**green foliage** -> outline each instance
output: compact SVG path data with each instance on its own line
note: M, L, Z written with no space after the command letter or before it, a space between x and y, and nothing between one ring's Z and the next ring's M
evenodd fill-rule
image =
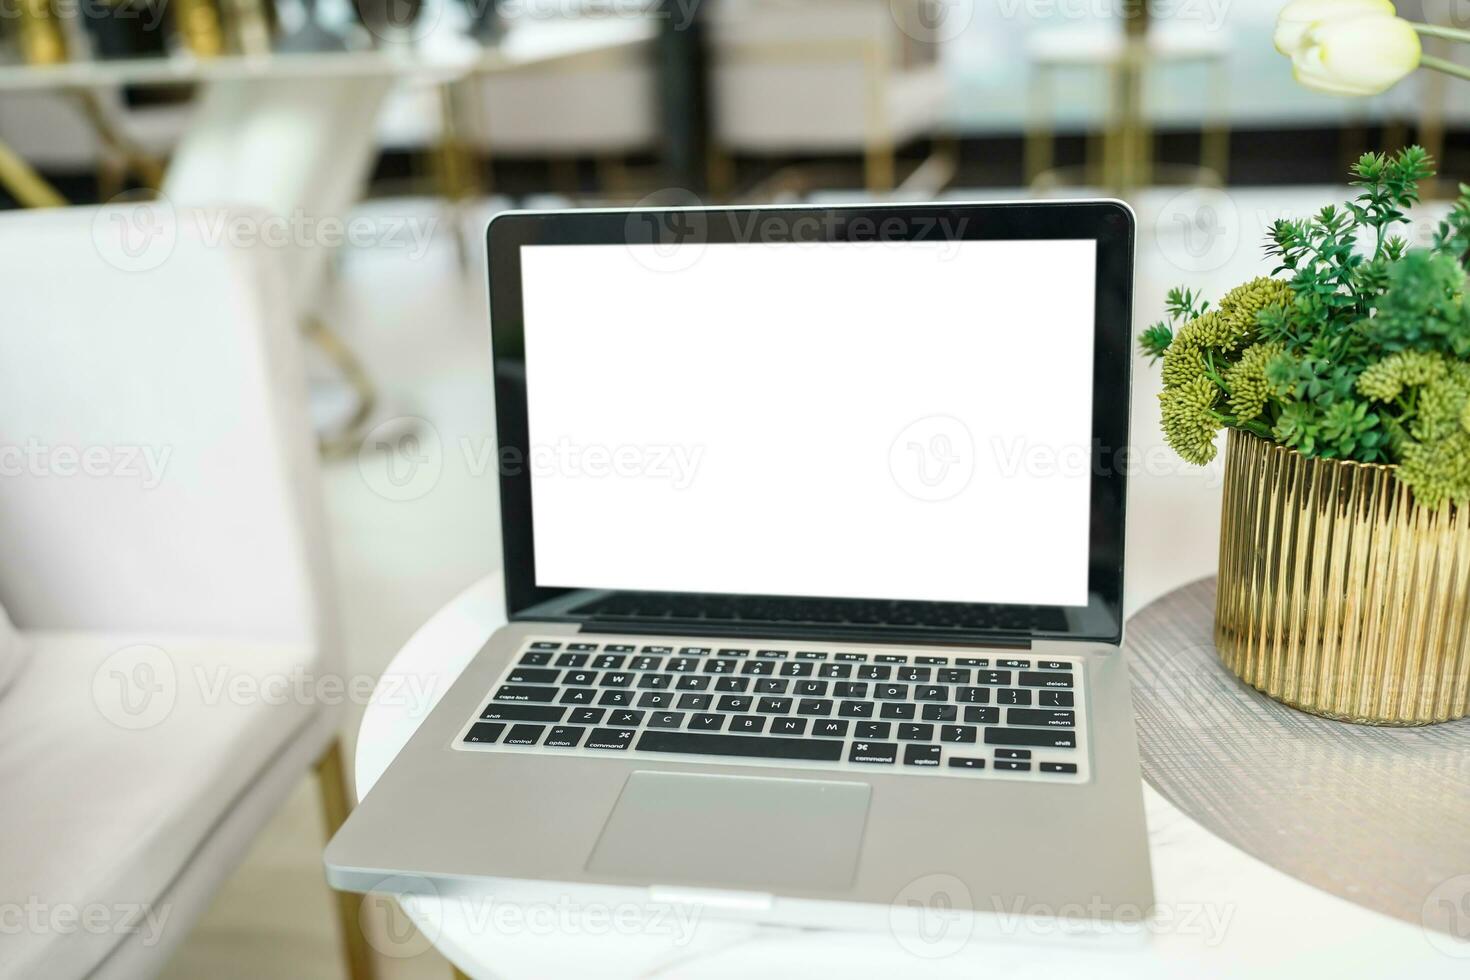
M1184 288L1169 290L1165 317L1138 338L1144 355L1163 362L1162 422L1168 443L1187 461L1203 464L1215 458L1215 436L1222 427L1242 428L1311 456L1393 464L1425 506L1470 505L1470 299L1465 265L1470 261L1470 185L1460 186L1460 198L1436 231L1431 249L1413 249L1394 231L1418 199L1418 183L1433 174L1433 161L1420 147L1409 147L1394 155L1364 154L1352 168L1357 197L1341 206L1327 206L1308 218L1275 221L1267 234L1267 253L1278 261L1270 278L1255 278L1228 292L1213 311L1201 295Z

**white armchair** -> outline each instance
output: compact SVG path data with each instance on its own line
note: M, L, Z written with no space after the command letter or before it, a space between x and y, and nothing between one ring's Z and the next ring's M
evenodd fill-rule
M316 470L295 323L278 254L266 247L232 248L220 213L186 212L152 226L123 210L70 209L0 215L0 491L0 601L31 646L31 656L0 701L0 904L10 919L0 941L0 979L155 976L259 831L303 775L318 765L329 826L345 817L347 796L336 738L343 680ZM340 907L352 976L370 976L372 964L357 927L357 904L344 895ZM118 219L153 233L120 250ZM260 221L256 213L234 213L229 220Z

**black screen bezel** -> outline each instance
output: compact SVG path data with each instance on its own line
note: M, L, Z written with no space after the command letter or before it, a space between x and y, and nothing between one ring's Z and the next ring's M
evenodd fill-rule
M521 248L528 245L737 243L754 240L883 241L1094 239L1097 243L1093 385L1093 445L1089 555L1089 604L1084 607L1047 607L1064 610L1066 627L1030 630L1027 639L1067 639L1119 643L1122 630L1124 536L1127 478L1122 462L1128 442L1131 353L1134 217L1127 205L1114 201L865 205L838 207L592 210L501 213L489 224L487 239L506 600L509 617L593 624L596 618L577 612L577 597L616 595L605 590L542 587L536 584L532 488L529 467L513 463L529 459L521 263ZM768 624L730 623L726 633L772 633L834 636L833 629L786 622ZM935 630L935 641L985 642L991 631ZM699 626L708 632L709 621L659 621L657 631L668 634ZM977 611L998 616L1016 607L974 602ZM924 641L923 626L906 630L905 641Z

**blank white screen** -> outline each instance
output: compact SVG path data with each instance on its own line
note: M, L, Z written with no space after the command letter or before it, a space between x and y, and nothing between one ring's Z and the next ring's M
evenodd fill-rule
M675 264L656 246L526 246L522 251L535 573L540 586L1055 605L1086 605L1096 242L1068 240L905 243L709 244Z

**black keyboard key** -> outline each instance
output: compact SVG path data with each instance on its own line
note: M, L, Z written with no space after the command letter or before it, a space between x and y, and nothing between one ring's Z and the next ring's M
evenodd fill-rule
M1020 761L998 760L997 759L994 764L995 770L1008 771L1029 771L1032 763Z
M596 671L584 670L572 670L567 672L562 680L563 685L586 686L593 684L597 676Z
M713 696L709 694L701 694L687 693L680 696L676 706L681 709L698 710L704 710L708 709L712 701Z
M788 697L763 697L759 699L756 711L765 714L785 714L790 712L793 701Z
M649 717L648 728L677 729L682 726L685 716L683 712L655 712Z
M1019 676L1018 683L1023 686L1059 689L1073 688L1073 677L1069 674L1054 672L1028 671L1022 671Z
M706 659L703 669L703 673L714 674L729 674L737 672L741 661L730 659L717 659Z
M904 700L908 698L910 688L907 684L877 683L874 687L874 697L881 700Z
M841 738L846 736L850 722L840 719L815 719L812 726L812 734L816 736Z
M595 691L591 688L583 687L565 688L559 700L563 704L591 704L595 698Z
M598 703L605 706L622 707L632 704L633 692L627 689L608 689L603 691L598 699Z
M1053 690L1040 690L1038 694L1038 704L1044 707L1074 707L1074 695L1071 691Z
M496 701L515 701L548 703L554 701L559 689L555 687L505 685L498 690L495 696Z
M631 653L635 651L634 645L628 644L605 644L604 651L608 653Z
M833 682L833 695L838 698L864 698L868 696L868 684L861 682Z
M679 652L681 656L707 656L712 652L711 648L703 647L691 647L680 648Z
M1030 661L1018 659L998 659L996 662L996 667L1018 669L1029 669L1031 665Z
M977 743L978 729L972 726L947 724L940 727L940 740L945 743Z
M592 658L591 667L598 670L609 669L621 669L627 660L626 656L605 654ZM640 667L635 664L635 669L656 669L656 667ZM652 660L657 664L657 658L638 658L642 660Z
M948 760L948 766L952 768L973 769L985 769L986 760L982 758L959 757L951 756Z
M917 656L913 659L916 664L930 666L947 666L949 662L947 657L931 656Z
M641 648L641 652L646 654L667 655L673 653L673 648L665 645L645 645Z
M542 725L518 724L513 726L505 737L503 744L510 745L535 745L539 740L545 729Z
M718 655L722 657L748 657L750 652L748 648L723 648L718 651Z
M929 767L937 767L940 762L941 748L937 745L908 744L904 748L904 764L909 765Z
M772 719L770 731L772 735L778 735L800 736L805 734L808 723L807 719L795 717L781 717Z
M951 704L924 704L921 711L921 718L926 721L951 722L957 720L958 706Z
M728 712L745 712L750 711L753 703L753 698L749 696L727 695L721 697L716 706L718 710Z
M693 715L688 729L703 731L718 731L723 727L725 716L713 713L701 713Z
M551 662L552 656L549 652L530 652L523 655L519 662L523 665L528 666L543 666Z
M850 718L871 718L874 713L874 704L870 702L849 700L841 702L838 712L840 716Z
M996 703L1002 705L1030 705L1032 701L1032 692L1026 689L1004 688L996 692Z
M1067 662L1053 661L1039 661L1036 665L1038 669L1047 671L1060 670L1069 671L1073 669L1073 665Z
M592 749L615 750L626 750L633 743L633 737L636 733L634 729L628 728L617 729L613 728L594 728L586 741L586 747Z
M907 682L923 682L927 683L931 678L931 669L927 667L901 667L898 671L898 679Z
M907 657L903 655L890 655L876 655L873 661L877 663L900 664L907 664Z
M799 701L797 710L799 715L820 716L830 715L833 709L834 702L830 699L815 699L810 698Z
M1000 719L999 714L999 709L993 706L969 706L964 709L964 721L973 724L998 724Z
M662 668L663 661L663 657L647 656L639 656L634 658L631 664L631 669L642 671L656 671ZM622 667L621 663L611 665L615 667Z
M657 690L665 690L672 686L674 679L674 674L647 673L639 676L637 683L638 689Z
M559 726L552 727L543 744L548 747L568 748L577 746L585 733L585 729L579 727Z
M812 680L803 680L796 683L794 694L799 696L810 697L819 697L827 694L829 685L828 681Z
M989 662L988 658L957 658L954 663L959 667L982 668L989 667Z
M892 764L896 761L898 745L891 742L880 742L854 741L848 757L851 762L867 764Z
M915 700L922 701L948 701L951 689L947 686L938 685L919 686L915 690Z
M463 739L465 743L480 744L493 744L505 730L507 726L505 724L480 722L473 725Z
M1077 765L1073 763L1041 762L1038 767L1041 772L1056 773L1066 773L1075 774L1078 770Z
M684 673L695 671L700 667L701 662L698 658L676 657L668 660L666 668L669 672Z
M728 732L739 734L753 734L762 732L765 726L766 718L756 715L734 715L729 721Z
M606 712L604 708L581 708L573 710L567 719L567 723L582 725L594 725L600 723Z
M740 666L740 674L748 676L759 676L774 675L776 667L776 663L770 660L762 661L758 660L744 661Z
M597 644L593 643L579 642L567 644L566 648L568 651L581 652L592 652L597 650Z
M488 721L510 721L559 722L567 709L561 707L532 704L510 704L490 703L481 714L481 719Z
M903 723L898 726L898 739L908 741L932 741L934 736L934 724Z
M835 654L834 658L836 661L851 662L865 662L868 655L855 653L840 652Z
M617 671L603 673L598 685L605 688L616 687L628 687L633 683L635 675L631 672Z
M761 677L756 680L753 691L758 694L785 694L790 683L787 679L769 677Z
M883 703L880 708L880 717L887 719L910 720L916 717L916 705L909 703Z
M703 691L708 689L710 682L709 677L695 674L680 675L675 685L677 690L686 691Z
M986 704L990 702L990 688L979 687L961 686L956 689L956 701L963 704Z
M814 674L815 665L809 662L791 661L780 665L779 674L786 677L808 677Z
M1031 758L1033 753L1028 749L1019 749L997 748L994 752L995 758L999 759L1018 760L1026 760Z
M1056 710L1012 708L1007 711L1006 720L1008 725L1017 725L1040 726L1056 728L1075 728L1075 712L1068 710Z
M1004 670L982 670L977 672L976 683L992 686L1011 684L1012 671Z
M644 711L630 710L625 709L612 712L607 724L613 726L637 727L641 723L645 715Z
M581 668L587 666L590 658L587 654L581 653L563 653L555 660L555 666L563 668Z
M555 651L561 648L561 642L545 641L537 641L530 644L530 649L541 651Z
M797 659L804 660L809 660L822 661L826 660L828 656L826 652L802 651L798 651L796 655Z
M839 761L843 743L811 739L698 733L689 731L675 732L646 730L636 746L641 751L686 754L701 754L731 757L745 757L818 761Z
M888 722L879 722L868 721L857 723L854 729L854 737L861 739L872 739L877 740L891 737L892 724Z
M756 657L767 659L778 659L785 660L789 655L789 651L772 649L762 649L757 651Z
M656 709L670 707L673 702L673 694L666 691L647 691L641 694L637 702L638 707Z
M840 663L830 663L822 665L818 672L819 677L831 679L845 679L852 676L852 665Z
M749 687L751 680L747 677L724 676L717 679L715 683L715 690L722 692L745 692Z
M949 668L938 671L937 680L942 683L953 684L969 684L972 676L971 670L960 668Z
M857 677L863 680L890 680L893 668L887 665L863 665L858 668Z
M1076 736L1074 731L1061 731L1042 729L1020 729L992 727L985 729L985 740L988 745L1070 748L1076 748Z

